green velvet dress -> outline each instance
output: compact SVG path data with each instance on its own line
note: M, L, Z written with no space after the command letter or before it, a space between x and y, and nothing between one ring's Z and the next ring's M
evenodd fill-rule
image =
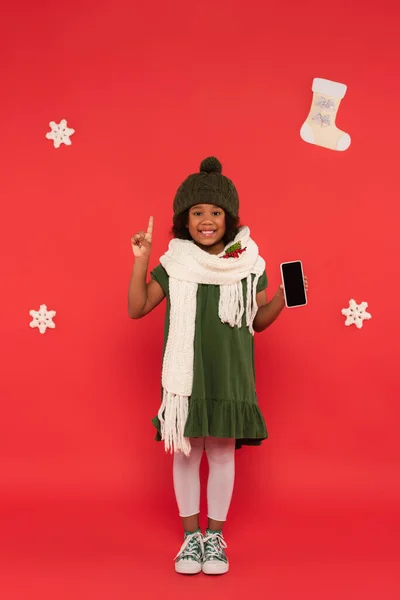
M245 324L245 315L241 329L221 322L218 315L219 295L219 285L198 284L194 347L194 370L192 394L189 400L189 411L184 433L185 437L199 437L206 436L235 438L237 449L244 445L260 445L268 436L264 419L259 408L255 386L254 339ZM151 273L151 277L158 282L166 295L167 303L164 336L164 350L168 339L170 306L168 274L160 264ZM257 284L257 293L267 288L267 276L265 271ZM159 420L155 416L153 423L157 429L156 440L161 441ZM246 301L246 280L243 279L244 301Z

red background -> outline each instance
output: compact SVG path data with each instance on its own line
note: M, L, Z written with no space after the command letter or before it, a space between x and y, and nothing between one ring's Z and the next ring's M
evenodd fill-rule
M1 577L4 598L110 599L203 596L209 592L236 598L248 593L273 599L399 598L400 586L397 576L400 489L398 427L399 374L395 349L399 328L397 301L400 292L398 274L399 11L396 2L274 2L221 0L196 2L42 2L12 2L3 7L0 27L2 96L1 195L1 417L0 421ZM236 488L226 529L232 571L223 579L176 577L172 560L182 539L171 482L171 459L153 439L151 420L159 405L163 307L139 323L128 319L126 295L132 263L130 236L155 214L152 266L168 245L172 200L178 185L209 153L218 156L240 192L242 221L250 226L268 265L271 296L279 284L279 262L301 258L310 281L309 307L286 312L273 327L256 339L259 397L271 438L260 448L238 451ZM308 145L298 135L308 113L314 76L348 84L336 124L353 137L350 149L343 154ZM345 327L341 310L351 298L368 302L373 317L361 330ZM43 335L29 328L29 311L43 303L57 311L56 328ZM49 121L64 118L75 131L71 147L54 148L46 136Z

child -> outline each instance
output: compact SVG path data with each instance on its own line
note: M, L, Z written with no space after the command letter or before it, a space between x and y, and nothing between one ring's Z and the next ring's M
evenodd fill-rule
M156 439L164 441L166 449L174 453L173 466L174 489L184 530L184 542L175 559L175 571L185 574L222 574L228 571L229 565L225 550L227 546L222 533L233 491L235 466L234 461L235 449L244 445L259 445L267 436L266 426L258 405L255 386L253 331L261 332L274 322L285 306L282 285L269 304L266 298L267 279L264 260L260 256L247 227L239 227L239 199L234 183L222 174L222 166L216 158L210 156L201 163L200 172L189 176L180 186L174 199L173 236L168 250L160 259L160 264L151 273L151 280L146 284L153 229L153 217L149 222L148 230L136 233L131 239L135 260L129 290L129 317L136 319L150 313L166 296L167 302L162 380L162 402L158 415L153 421L157 429ZM207 488L208 514L208 527L203 537L199 527L200 486L199 468L204 450L210 467Z

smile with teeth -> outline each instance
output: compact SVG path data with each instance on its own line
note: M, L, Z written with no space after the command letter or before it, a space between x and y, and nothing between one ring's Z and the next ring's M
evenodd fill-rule
M216 230L200 230L200 233L205 236L210 236L215 234Z

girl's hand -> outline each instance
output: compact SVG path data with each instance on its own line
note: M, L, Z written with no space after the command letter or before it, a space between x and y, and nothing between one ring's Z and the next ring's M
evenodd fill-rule
M151 251L151 247L153 230L154 218L150 217L148 225L147 232L140 231L132 236L131 240L133 252L136 258L149 258Z

